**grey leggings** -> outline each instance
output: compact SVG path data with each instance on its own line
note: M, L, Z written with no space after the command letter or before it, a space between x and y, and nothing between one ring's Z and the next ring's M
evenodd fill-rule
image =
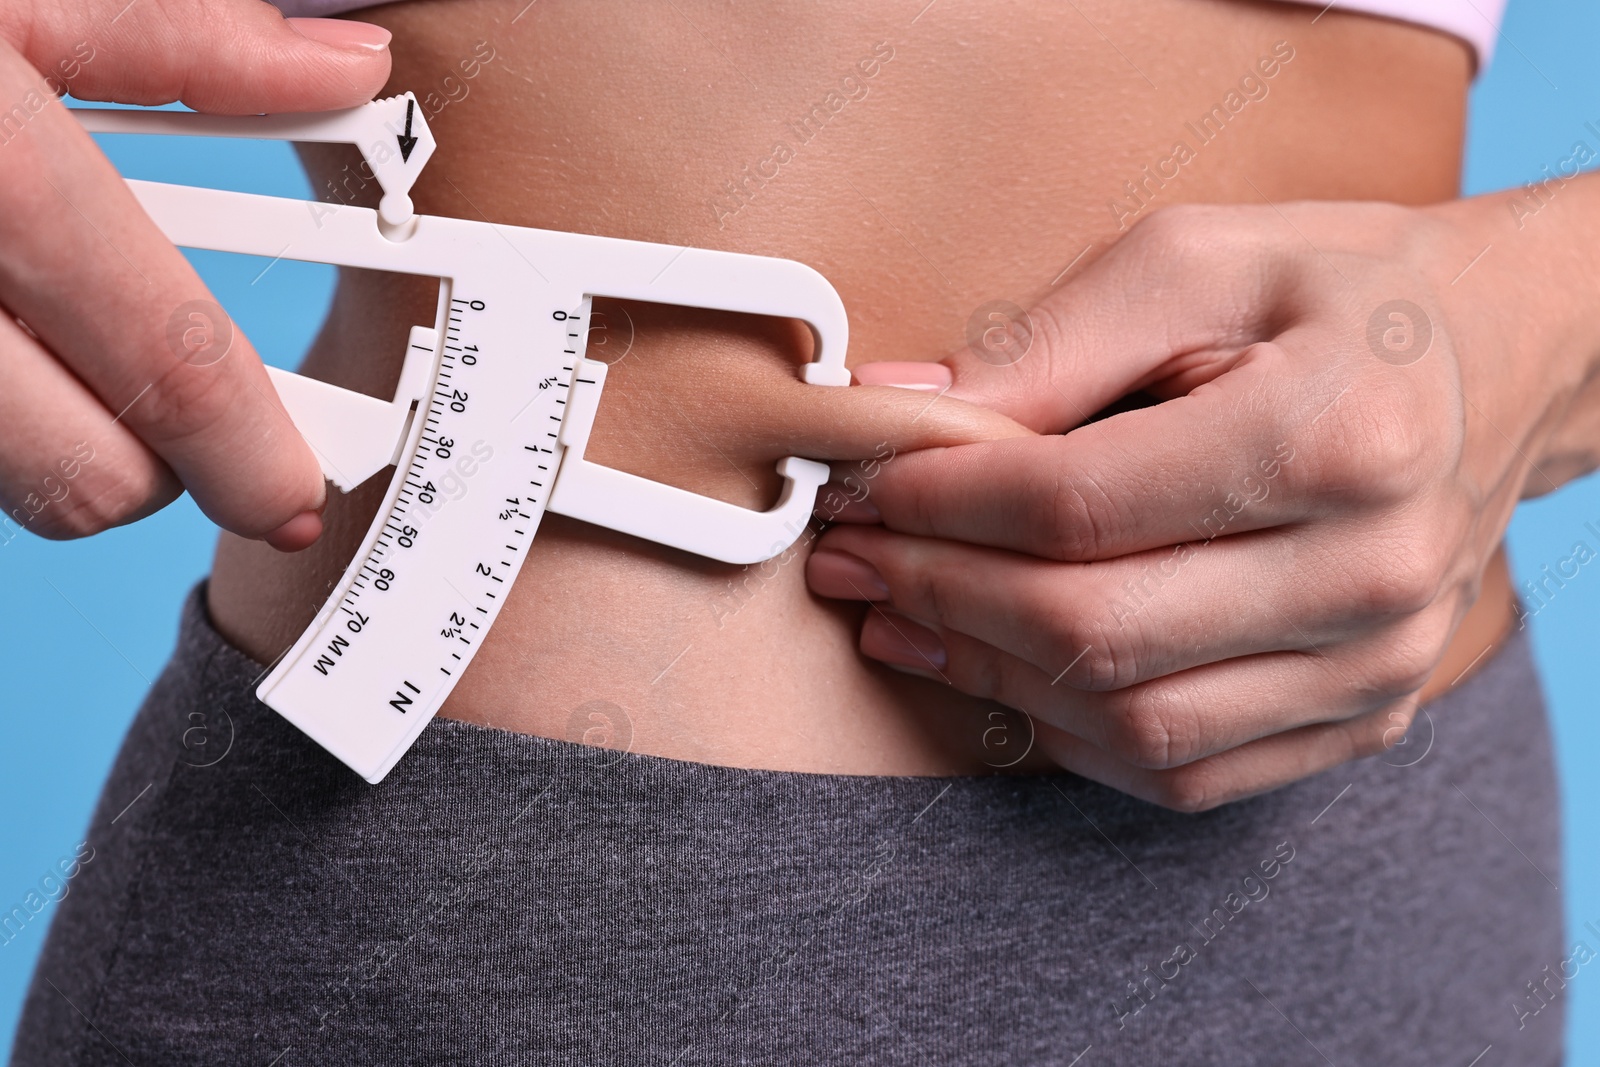
M1463 687L1433 704L1398 750L1208 814L1182 817L1069 775L936 778L854 777L744 770L621 754L440 719L378 788L360 781L251 696L261 666L223 642L205 619L202 586L186 605L178 650L134 722L86 835L95 852L58 908L14 1048L14 1064L741 1064L1340 1064L1558 1064L1563 1030L1557 804L1550 740L1526 641L1518 637Z

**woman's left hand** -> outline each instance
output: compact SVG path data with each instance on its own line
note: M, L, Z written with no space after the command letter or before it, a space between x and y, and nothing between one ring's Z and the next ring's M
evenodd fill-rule
M1426 209L1334 203L1169 208L1140 224L1076 279L1039 302L1020 329L997 318L991 341L947 359L951 396L993 407L1045 435L902 454L880 467L807 563L811 589L822 596L876 601L860 637L865 655L1025 711L1036 720L1039 745L1063 767L1167 807L1199 811L1382 750L1403 736L1518 502L1596 467L1597 266L1580 235L1600 230L1600 186L1570 179L1547 216L1519 217L1510 193ZM928 364L870 364L856 371L864 384L929 381ZM1089 414L1140 389L1162 402L1088 423Z

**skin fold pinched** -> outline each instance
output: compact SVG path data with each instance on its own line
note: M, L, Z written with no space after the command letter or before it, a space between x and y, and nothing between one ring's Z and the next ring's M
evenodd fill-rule
M633 6L602 41L590 31L605 10L458 0L397 5L370 14L394 31L395 91L440 89L440 151L415 189L419 211L800 259L831 279L851 313L851 364L944 360L954 373L950 392L806 388L793 378L806 347L789 326L631 307L637 347L613 366L591 446L598 461L752 506L770 501L779 456L832 458L851 504L768 566L733 570L549 516L496 627L443 713L510 729L567 737L571 710L599 698L629 711L633 750L734 765L860 773L959 773L992 769L980 742L997 700L1033 715L1038 742L1016 771L1062 765L1175 808L1207 807L1393 743L1433 678L1448 684L1504 633L1510 600L1497 545L1511 506L1537 487L1519 464L1551 447L1551 467L1582 469L1586 327L1556 313L1588 298L1585 253L1562 245L1558 225L1462 272L1491 238L1494 208L1454 200L1471 57L1461 42L1418 27L1331 11L1313 22L1294 5L1157 3L1084 9L1161 76L1148 83L1084 24L1025 9L975 35L937 7L907 36L873 13L829 4L797 11L780 50L734 11L715 28L716 49L674 10ZM378 501L366 490L328 502L326 542L294 558L225 537L209 592L217 625L263 661L291 643L348 560ZM396 351L365 339L363 323L431 320L431 292L409 301L393 283L347 277L306 370L378 394ZM894 51L836 114L802 138L785 131L882 40ZM340 194L341 161L309 153L314 189ZM1499 309L1510 301L1553 310L1513 336ZM855 558L857 589L827 587L827 556ZM1100 408L1137 389L1161 402L1090 422ZM985 348L998 313L1025 354ZM1246 74L1267 88L1233 112L1224 103ZM1427 320L1431 341L1414 360L1402 334ZM1161 171L1176 138L1190 140L1192 158ZM480 57L466 93L461 62Z

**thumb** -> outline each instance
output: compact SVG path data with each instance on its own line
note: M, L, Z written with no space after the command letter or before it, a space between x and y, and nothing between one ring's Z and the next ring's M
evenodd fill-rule
M152 105L180 101L195 110L220 114L320 111L356 106L373 98L386 82L390 70L389 31L368 23L330 19L284 19L277 9L258 0L38 0L0 15L0 37L15 46L52 87L81 99Z
M977 308L968 321L967 344L938 363L870 363L853 368L861 384L892 385L937 392L996 410L1040 433L1064 433L1123 396L1166 382L1163 392L1183 392L1222 373L1249 345L1273 335L1271 313L1288 281L1288 272L1275 269L1279 257L1274 244L1262 242L1233 208L1186 207L1158 213L1140 224L1075 279L1028 308L994 300Z

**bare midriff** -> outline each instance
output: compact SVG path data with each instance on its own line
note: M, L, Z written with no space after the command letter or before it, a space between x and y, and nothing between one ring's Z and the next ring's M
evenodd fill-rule
M1472 55L1460 41L1413 25L1295 5L1199 0L864 4L828 0L752 7L682 3L417 0L361 13L394 30L392 93L412 89L423 102L440 146L414 194L420 212L793 258L818 268L838 289L850 314L850 361L934 360L963 345L974 309L996 299L1027 307L1070 279L1140 219L1167 203L1361 199L1424 205L1456 196ZM754 571L722 566L550 514L494 628L441 714L518 732L627 745L635 752L743 767L864 774L978 774L993 766L994 706L863 660L855 645L862 609L809 595L801 557ZM752 507L771 503L778 457L836 454L840 430L821 389L795 383L805 335L790 324L614 305L599 356L615 359L589 454L600 461ZM264 663L279 655L308 623L353 554L383 492L375 483L329 503L323 540L295 556L224 535L210 584L210 609L221 632ZM369 274L344 278L328 325L305 363L307 373L378 394L393 385L402 348L378 323L432 323L433 289ZM1427 693L1443 690L1506 631L1510 590L1499 556ZM328 200L369 198L340 156L307 153L314 184ZM889 452L925 441L896 408L884 414L881 441ZM959 434L963 416L950 410L942 426Z

